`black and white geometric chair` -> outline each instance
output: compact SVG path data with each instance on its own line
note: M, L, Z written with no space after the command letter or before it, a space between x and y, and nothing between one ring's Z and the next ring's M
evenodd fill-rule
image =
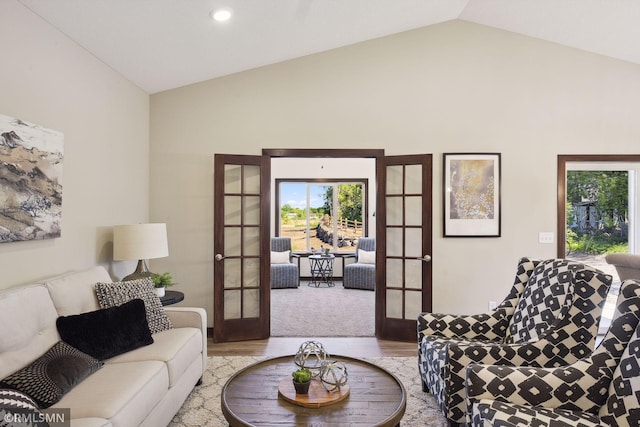
M271 252L270 279L270 286L272 289L295 288L299 287L300 280L299 269L298 265L292 262L294 255L292 251L291 239L287 237L273 237L270 244Z
M602 342L592 354L569 365L558 368L548 368L493 366L471 364L467 369L467 410L474 426L480 427L497 426L507 427L544 426L640 426L640 282L633 280L622 282L615 313L610 327Z
M472 363L495 365L553 367L566 365L590 354L595 346L599 320L613 277L581 263L564 259L553 259L540 261L524 258L519 261L515 283L509 295L494 312L473 316L460 316L424 313L418 317L419 347L419 367L424 390L430 392L451 424L468 423L465 400L465 387L466 367Z
M356 289L375 290L376 280L375 255L376 246L375 242L375 238L368 238L362 237L357 240L355 255L355 262L350 264L345 265L343 275L343 286L345 289L349 288Z

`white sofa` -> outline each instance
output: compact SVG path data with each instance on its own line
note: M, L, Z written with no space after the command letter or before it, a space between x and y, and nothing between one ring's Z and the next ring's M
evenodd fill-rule
M174 328L153 334L153 343L106 360L101 368L79 383L50 408L70 408L71 427L124 426L167 426L203 375L207 361L206 313L202 308L164 307ZM95 283L113 281L104 267L95 267L88 270L71 273L30 285L11 288L0 292L0 379L4 378L34 361L61 339L55 324L58 317L100 310L94 287Z

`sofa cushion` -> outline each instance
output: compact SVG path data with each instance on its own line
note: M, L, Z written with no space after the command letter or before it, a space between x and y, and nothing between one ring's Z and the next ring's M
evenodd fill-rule
M133 299L142 299L145 305L148 324L152 334L165 330L171 329L172 326L155 291L154 283L149 279L140 279L123 282L96 283L95 288L96 293L99 303L102 308L109 308L123 304Z
M171 388L182 376L194 359L201 357L202 351L202 333L200 329L188 327L176 328L160 332L154 335L154 344L140 348L120 355L106 361L106 364L134 362L138 361L155 360L163 362L167 365L169 377L169 384Z
M58 330L63 340L74 347L100 360L105 359L154 343L148 326L144 302L140 299L134 299L122 305L76 315L59 317L56 322Z
M166 366L161 362L151 361L114 364L105 364L101 369L90 376L63 397L53 408L72 408L71 415L73 419L92 418L100 418L109 420L113 426L137 426L142 424L145 419L153 410L167 392L168 388L168 378Z
M61 276L49 279L44 282L48 289L59 316L64 316L77 314L96 310L100 308L95 292L95 283L100 282L110 282L111 278L105 268L100 266L97 266L86 270L68 273Z
M11 289L0 292L0 379L24 367L42 355L60 339L55 325L55 321L58 315L46 287L42 285L30 285Z
M101 362L61 341L53 346L44 354L29 365L3 379L0 383L0 387L15 389L28 395L41 407L46 408L57 402L60 398L77 384L102 366Z

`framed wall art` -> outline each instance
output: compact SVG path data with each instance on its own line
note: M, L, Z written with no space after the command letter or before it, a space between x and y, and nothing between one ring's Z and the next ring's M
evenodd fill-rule
M443 153L443 201L444 237L501 237L501 180L500 153Z
M8 242L45 239L60 237L61 233L62 197L63 133L0 114L0 243Z

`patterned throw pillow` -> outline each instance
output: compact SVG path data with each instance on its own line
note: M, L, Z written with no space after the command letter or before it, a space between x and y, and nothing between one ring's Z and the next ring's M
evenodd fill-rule
M58 402L68 391L102 366L101 362L63 342L59 341L44 354L29 365L3 379L0 383L0 387L13 389L29 395L41 408L46 408Z
M165 312L160 300L155 291L153 282L149 279L140 279L122 282L97 283L95 286L97 298L101 308L108 308L118 306L135 299L139 299L143 300L145 306L148 325L152 334L173 328L171 322Z
M44 427L48 425L37 405L29 396L19 391L11 389L0 389L0 421L0 426L5 427ZM31 420L31 422L26 422L26 420Z
M520 343L535 340L553 325L566 301L572 284L573 276L567 260L547 260L537 265L532 274L512 317L507 342Z
M358 263L363 264L375 264L376 259L376 252L374 251L366 251L359 249L358 250Z
M279 252L271 251L270 255L271 259L270 263L273 264L286 264L290 263L290 251L285 251Z

